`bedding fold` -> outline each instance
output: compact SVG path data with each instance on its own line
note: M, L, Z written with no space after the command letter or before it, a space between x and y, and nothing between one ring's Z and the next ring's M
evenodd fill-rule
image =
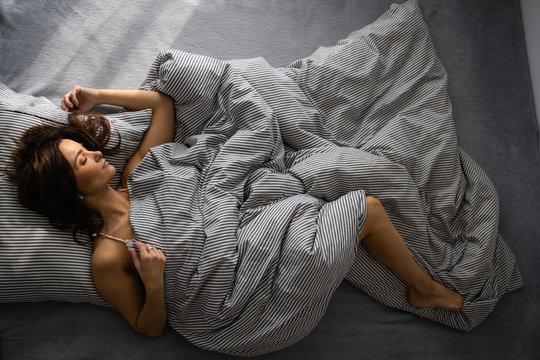
M382 303L463 330L470 330L487 316L502 295L523 285L514 257L498 233L498 197L490 180L472 159L458 147L447 89L447 75L433 48L428 31L415 0L393 6L374 23L350 35L332 47L321 48L308 58L298 60L286 68L274 69L262 58L226 62L176 50L162 51L151 66L144 88L163 92L174 98L176 111L175 142L154 147L130 176L131 220L138 240L152 242L166 252L165 290L170 324L195 345L210 350L247 357L278 350L302 339L319 323L337 286L345 278ZM419 265L433 278L463 295L466 301L460 312L414 308L407 303L406 287L393 274L369 256L357 241L366 217L366 193L379 198Z

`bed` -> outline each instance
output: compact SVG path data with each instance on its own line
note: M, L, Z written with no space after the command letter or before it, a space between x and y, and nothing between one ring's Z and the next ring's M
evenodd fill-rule
M322 317L307 336L283 349L258 357L272 359L297 357L314 358L509 358L532 359L538 357L538 305L535 301L539 283L536 256L539 252L538 205L539 160L536 125L518 3L514 1L481 2L419 1L422 16L426 23L436 52L448 75L448 91L459 144L489 176L498 192L500 211L498 230L515 259L520 274L509 275L512 285L500 291L513 291L494 304L482 307L482 319L461 331L379 303L348 282L336 280L337 289L329 299L329 307L317 308ZM300 62L322 45L319 56L349 34L374 22L390 7L391 1L297 2L188 1L151 3L141 2L100 3L46 2L30 5L8 2L1 5L0 69L4 110L16 114L15 119L38 114L38 119L55 119L62 114L48 102L58 104L61 95L74 84L101 87L131 88L155 86L163 72L162 61L179 58L186 64L199 53L213 77L227 60L263 57L268 67L261 66L261 60L230 62L234 68L264 97L265 86L256 82L267 69L289 67L287 77L304 65ZM18 273L6 262L24 250L43 273L54 271L53 254L64 249L61 239L52 239L46 244L30 236L24 249L11 246L19 241L3 230L0 293L3 297L0 312L1 353L3 359L144 358L223 358L234 357L197 347L169 326L162 337L153 340L134 333L120 316L104 305L90 285L74 288L71 297L55 292L59 284L37 289L25 284L44 280L34 273L30 278L7 278L6 272ZM124 144L129 149L136 145L148 118L147 112L110 114L115 126L122 130ZM4 207L2 229L15 226L33 234L44 229L15 212L7 214ZM61 274L66 286L72 286L74 279L88 277L87 269ZM5 103L15 98L20 106L8 109ZM253 79L247 69L256 67L259 75ZM84 260L89 250L82 248L78 256ZM19 290L20 301L14 301L13 288ZM253 355L248 351L232 351L242 355ZM265 97L264 107L272 101Z

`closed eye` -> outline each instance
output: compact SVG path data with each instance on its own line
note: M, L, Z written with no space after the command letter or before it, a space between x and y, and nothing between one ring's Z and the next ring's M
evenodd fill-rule
M79 162L82 164L83 163L79 161L78 160L78 159L82 152L82 149L78 150L74 157L73 162L73 166L75 170L78 166Z

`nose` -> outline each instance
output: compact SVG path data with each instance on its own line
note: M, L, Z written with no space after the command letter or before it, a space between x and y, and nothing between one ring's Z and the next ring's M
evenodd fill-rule
M96 162L97 162L101 159L103 155L101 151L93 151L93 154Z

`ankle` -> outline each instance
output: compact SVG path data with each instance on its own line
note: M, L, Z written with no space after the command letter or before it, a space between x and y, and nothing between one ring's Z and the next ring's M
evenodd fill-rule
M435 285L436 287L436 282L430 278L426 275L424 275L415 281L408 284L408 288L410 292L414 292L418 294L429 294L433 289Z

